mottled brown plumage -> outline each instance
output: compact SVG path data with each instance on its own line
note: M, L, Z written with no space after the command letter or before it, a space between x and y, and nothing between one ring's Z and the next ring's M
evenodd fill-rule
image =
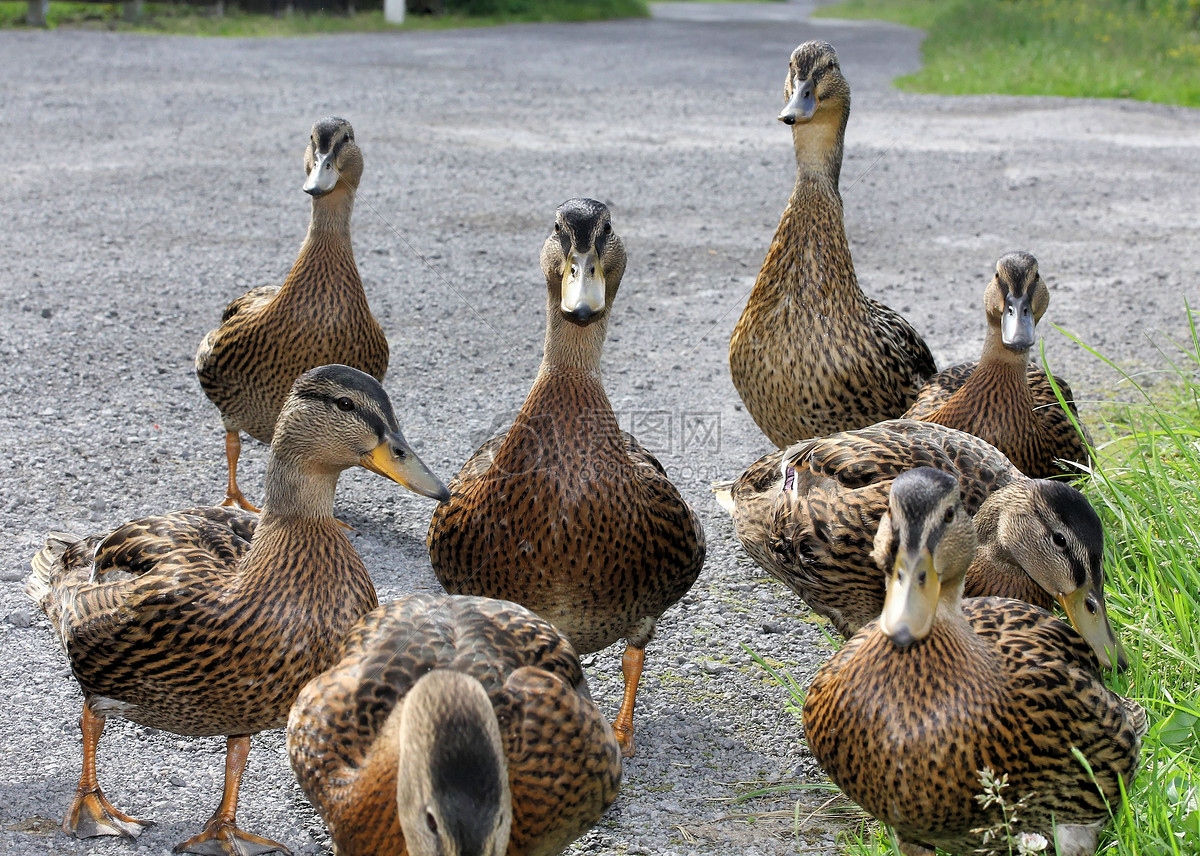
M761 458L734 481L713 486L722 504L732 514L739 539L756 563L794 590L814 611L829 618L846 638L878 615L884 599L884 580L869 555L893 478L916 467L933 467L957 478L964 507L974 517L980 543L966 578L968 596L999 595L1018 598L1048 608L1057 600L1107 664L1110 648L1122 666L1125 658L1109 624L1103 597L1103 533L1099 518L1083 496L1069 485L1024 477L1000 452L975 436L939 425L908 420L892 420L865 428L811 440Z
M555 625L581 653L591 653L625 637L625 698L614 726L626 754L632 754L632 713L644 648L651 638L656 620L692 586L704 562L705 542L699 519L672 485L657 460L619 427L600 376L600 360L610 311L625 267L625 251L618 236L612 232L607 207L593 200L574 199L559 207L554 232L543 246L542 265L548 289L545 355L533 386L510 430L480 448L451 483L451 501L434 513L427 539L434 571L448 591L517 601Z
M1010 805L1024 800L1010 833L1042 833L1061 856L1091 856L1098 832L1121 804L1121 782L1128 788L1136 774L1141 737L1147 729L1144 710L1106 689L1094 653L1072 629L1036 606L1000 598L961 600L964 573L971 559L976 534L961 504L957 480L946 474L925 468L906 473L894 481L889 510L874 545L876 560L888 579L887 604L881 617L861 630L819 670L806 695L804 722L808 744L819 764L851 799L897 832L903 854L931 856L935 846L955 854L1010 854L1005 835L986 843L978 830L999 825L1003 820L999 806L984 808L975 796L983 792L979 774L986 769L1008 781L1003 795ZM1075 748L1088 760L1096 780L1072 753Z
M1019 251L999 258L995 275L984 292L988 328L980 361L958 365L937 374L919 391L916 401L903 417L937 423L971 433L996 446L1023 473L1033 478L1046 478L1078 471L1065 467L1059 460L1087 465L1089 459L1087 448L1091 441L1084 431L1083 437L1063 409L1045 372L1030 361L1031 349L1036 340L1035 327L1049 303L1049 291L1039 274L1035 257ZM1079 418L1069 386L1060 378L1054 378L1076 422Z
M797 166L796 183L746 306L731 336L729 358L733 382L753 419L770 440L780 448L811 437L857 428L901 415L912 403L918 389L937 369L925 342L897 312L864 295L859 287L845 232L839 181L846 124L850 108L850 92L833 48L823 41L803 43L793 52L785 85L786 106L779 119L792 126Z
M616 797L622 766L616 738L591 698L575 652L553 626L517 604L484 598L413 595L379 608L365 616L348 635L341 662L308 684L293 707L288 727L288 747L296 777L329 828L339 856L465 852L445 840L438 851L436 836L489 842L480 852L525 856L555 854L594 824ZM451 682L437 693L446 703L413 703L415 685L450 672L483 691L478 723L471 720L470 693ZM421 798L404 793L398 810L397 784L415 788ZM424 812L432 811L438 836L431 834ZM499 730L490 738L489 719Z
M304 158L308 178L303 189L313 197L309 231L284 285L255 288L228 304L219 327L206 334L195 356L195 368L201 387L220 412L225 427L229 479L226 502L254 510L237 487L236 469L242 431L262 442L270 444L278 416L295 379L308 369L328 364L344 364L362 370L382 383L388 366L389 348L384 332L371 313L354 258L350 235L350 219L363 164L351 125L343 119L326 118L313 125Z
M288 709L305 683L336 661L342 636L377 603L370 577L332 513L337 477L348 466L362 465L429 496L444 498L447 491L405 444L386 395L374 379L346 366L326 366L299 377L281 415L268 466L262 516L227 508L200 508L129 522L108 534L81 539L54 534L33 560L27 590L51 620L84 695L84 773L63 828L76 835L137 835L142 824L114 810L95 783L94 752L106 716L118 715L141 724L185 735L229 735L226 795L204 832L179 847L188 852L260 853L286 847L237 830L235 819L237 789L251 733L285 725Z

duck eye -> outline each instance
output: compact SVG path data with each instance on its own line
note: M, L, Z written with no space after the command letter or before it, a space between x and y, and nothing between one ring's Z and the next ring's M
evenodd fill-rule
M561 223L557 222L554 225L554 231L556 234L561 233L562 228Z
M346 133L343 138L343 142L347 142L351 140L351 135L348 133Z
M605 235L611 234L612 230L611 223L606 222L604 226L604 231L603 229Z
M1052 540L1055 546L1061 549L1065 550L1067 546L1067 541L1064 535L1060 532L1054 532L1052 536Z
M431 811L427 811L425 817L427 826L432 834L436 835L438 832L438 824L436 819Z
M1096 615L1098 611L1097 603L1093 597L1090 596L1085 599L1085 607L1091 615Z
M350 411L354 409L354 403L349 397L340 397L334 401L336 405L341 411Z
M952 522L955 516L955 508L952 506L947 508L943 518L946 523Z

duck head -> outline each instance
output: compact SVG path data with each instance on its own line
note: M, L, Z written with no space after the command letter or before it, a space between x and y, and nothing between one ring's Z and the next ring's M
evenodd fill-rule
M322 197L340 188L354 191L358 186L363 170L362 153L355 141L353 128L347 120L335 117L329 117L320 120L313 125L304 158L307 178L303 186L304 191L315 198Z
M939 603L946 599L957 603L976 545L975 529L970 517L962 507L957 479L946 473L930 468L919 468L902 473L892 483L888 506L875 537L872 556L887 578L885 605L879 619L879 629L899 647L906 647L926 637L932 630Z
M552 233L542 247L541 262L551 301L557 304L563 318L576 326L585 327L607 317L620 285L626 264L626 254L622 241L612 228L609 210L603 203L588 198L574 198L565 202L557 209Z
M489 697L481 684L472 677L447 669L434 669L419 678L403 701L400 716L397 773L397 810L407 852L413 856L503 856L507 852L512 820L511 795L499 728Z
M425 465L405 440L386 392L374 378L356 369L341 365L329 365L310 370L297 379L277 421L268 468L267 493L263 507L279 510L284 498L273 490L272 468L309 475L316 484L328 483L330 512L332 508L332 487L341 471L358 465L395 481L416 493L444 502L449 499L448 489Z
M1001 343L1007 350L1026 354L1036 341L1036 325L1043 315L1049 303L1049 291L1039 274L1037 261L1030 253L1014 252L1001 257L996 263L996 273L985 291L985 308L990 329L999 329Z
M1050 480L1030 480L1026 489L1013 492L1000 511L996 534L999 547L1062 606L1070 622L1106 667L1122 670L1128 666L1127 657L1109 622L1104 595L1103 553L1104 549L1103 527L1099 517L1083 494L1066 483Z

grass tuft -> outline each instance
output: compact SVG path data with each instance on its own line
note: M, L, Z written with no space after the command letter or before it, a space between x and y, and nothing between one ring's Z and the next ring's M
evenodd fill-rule
M1052 95L1125 98L1200 107L1200 4L1192 0L849 0L819 9L814 16L862 19L881 19L925 29L929 34L922 46L923 69L895 81L904 90L945 94L975 94Z

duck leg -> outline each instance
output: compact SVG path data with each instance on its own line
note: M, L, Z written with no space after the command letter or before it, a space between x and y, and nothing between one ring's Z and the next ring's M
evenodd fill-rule
M227 430L225 442L228 470L228 478L227 495L220 505L225 506L237 506L247 511L258 512L261 510L251 504L244 496L238 487L236 478L237 464L240 455L241 445L239 431Z
M621 706L612 727L621 749L622 757L626 758L633 757L635 753L635 746L633 736L633 715L637 691L644 663L644 646L640 647L628 643L622 659L622 669L624 680L624 692Z
M98 785L95 763L96 748L105 726L105 717L95 713L86 699L80 719L83 748L83 764L76 794L62 824L63 831L80 838L103 836L120 836L132 839L137 837L151 822L137 820L117 810L106 798Z
M242 831L237 827L235 817L240 784L250 750L250 738L246 735L227 738L227 746L223 797L216 811L206 824L204 831L173 848L173 852L201 854L208 856L253 856L277 851L291 856L291 851L283 844Z

